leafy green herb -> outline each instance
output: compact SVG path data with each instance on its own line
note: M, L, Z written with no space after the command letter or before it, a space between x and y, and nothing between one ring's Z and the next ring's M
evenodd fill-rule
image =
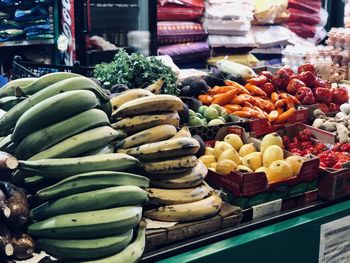
M160 79L164 79L164 83L161 92L168 94L178 95L178 91L176 83L177 77L170 67L167 66L161 61L155 57L146 57L139 53L135 53L128 55L122 48L115 56L114 60L110 63L104 63L96 65L94 72L94 77L101 81L106 88L110 88L116 84L124 84L131 88L144 88Z

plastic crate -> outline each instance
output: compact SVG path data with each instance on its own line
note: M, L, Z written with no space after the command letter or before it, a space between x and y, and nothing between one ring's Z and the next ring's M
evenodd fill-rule
M15 79L29 77L39 77L49 73L58 72L71 72L75 73L80 74L87 77L93 77L94 67L80 66L80 62L75 62L74 66L53 65L47 64L40 64L22 61L20 57L15 57L12 66L12 75L11 79Z

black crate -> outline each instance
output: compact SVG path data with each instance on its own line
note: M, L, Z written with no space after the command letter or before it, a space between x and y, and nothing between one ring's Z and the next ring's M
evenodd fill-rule
M11 79L15 79L29 77L39 77L49 73L58 72L71 72L75 73L80 74L87 77L93 77L93 73L94 67L80 66L80 62L75 62L74 66L53 65L47 64L39 64L30 62L22 61L20 57L15 57L15 58L12 64L12 74Z

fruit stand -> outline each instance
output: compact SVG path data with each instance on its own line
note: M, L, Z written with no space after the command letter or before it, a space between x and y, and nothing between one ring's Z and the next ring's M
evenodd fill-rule
M301 251L288 257L289 262L303 262L303 256L313 262L317 257L321 225L348 215L347 198L350 194L350 118L349 97L345 86L334 85L318 77L314 66L310 64L301 65L296 73L287 67L270 71L256 70L227 61L219 61L217 67L225 77L217 78L214 74L180 79L165 65L160 66L163 73L157 71L160 61L126 54L121 51L120 55L126 66L129 62L143 65L138 71L146 70L145 74L134 73L132 68L105 64L96 71L98 79L90 78L71 72L55 72L38 77L17 79L0 89L0 176L0 259L20 261L35 258L36 262L124 262L203 262L208 262L230 256L250 262L261 260L272 262L291 252L287 248L293 245ZM114 70L121 74L117 84L107 82ZM260 254L274 246L277 253ZM149 75L147 70L158 72ZM257 253L247 253L254 248Z

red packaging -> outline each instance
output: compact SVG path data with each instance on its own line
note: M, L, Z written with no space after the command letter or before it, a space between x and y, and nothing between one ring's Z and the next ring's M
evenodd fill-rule
M164 6L158 5L157 12L157 17L158 21L193 21L197 20L202 17L204 12L204 8L202 7L191 7L176 5L166 5Z
M288 4L288 8L293 8L297 9L310 13L317 13L320 11L321 5L321 1L319 0L289 0Z
M157 23L157 37L158 43L163 44L174 44L181 43L194 42L201 41L206 39L207 35L202 25L203 24L192 22L183 22L179 21L175 22L167 21L162 21Z
M290 15L287 21L290 22L295 22L308 24L312 25L316 25L320 22L320 18L319 13L310 14L310 13L302 11L297 9L291 8L289 8Z
M316 28L314 25L310 25L302 23L294 22L288 22L286 24L289 29L298 35L304 38L312 38L315 36L316 32Z
M205 7L204 2L204 0L158 0L158 3L163 6L169 4L174 4L187 6L194 7L199 7L203 8Z

